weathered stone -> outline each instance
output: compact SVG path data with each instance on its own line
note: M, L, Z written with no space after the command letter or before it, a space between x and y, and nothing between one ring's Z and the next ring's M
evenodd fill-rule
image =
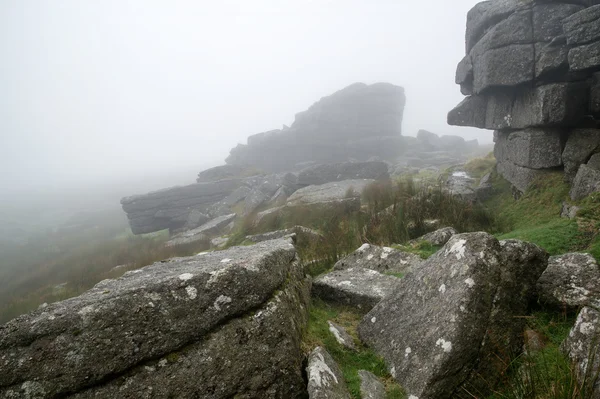
M562 353L565 353L576 367L576 375L581 383L586 382L585 387L585 391L580 393L582 397L597 399L600 397L600 385L597 377L600 372L600 358L598 351L600 332L600 311L590 307L584 307L579 313L576 321L567 338L561 346Z
M584 45L571 49L568 54L569 65L571 70L575 71L579 71L591 69L600 69L600 39L596 42Z
M384 180L389 178L388 167L386 163L382 162L347 162L343 163L318 165L306 169L300 172L298 176L298 185L302 186L319 185L332 182L337 182L347 180L367 179L380 180Z
M566 76L569 69L568 55L569 51L568 47L563 43L553 44L555 43L535 43L535 56L536 54L535 75L536 79L546 80L551 81L556 79L557 75L562 76Z
M265 210L257 213L254 219L254 224L259 225L264 222L271 219L272 218L276 218L281 215L285 208L285 206L278 206L280 207L276 207Z
M290 235L295 234L299 236L301 235L305 237L311 241L319 241L324 239L323 235L316 231L312 229L301 226L295 226L291 228L286 229L254 235L247 236L245 239L251 242L256 243L275 239L282 238Z
M329 330L335 338L338 343L347 349L355 351L357 349L353 339L347 332L344 328L335 323L328 321Z
M518 44L495 49L488 50L479 56L473 56L474 93L478 94L483 92L487 89L495 87L513 87L533 80L534 67L535 63L533 44Z
M436 246L442 246L446 244L450 239L454 235L458 234L458 231L452 227L444 227L430 233L426 234L419 238L415 241L424 241Z
M564 255L554 256L549 258L548 266L540 278L537 283L537 290L540 302L551 305L577 307L592 305L596 306L600 305L600 270L594 257L588 254L580 253L569 253Z
M568 203L563 201L561 211L561 217L571 219L575 219L578 211L580 210L580 207L573 205L568 204Z
M411 396L423 399L449 398L464 390L483 394L494 386L509 360L521 349L524 321L514 317L525 314L537 280L547 265L547 254L535 245L512 240L500 242L487 233L455 234L443 248L426 261L421 267L401 280L396 290L382 301L364 317L358 328L360 339L385 358L391 374Z
M384 298L392 293L396 290L401 279L394 276L382 274L370 269L360 268L352 268L334 271L319 277L313 283L312 295L327 301L344 305L354 306L360 309L369 310Z
M306 319L307 284L301 267L295 260L296 252L290 240L275 240L248 247L238 247L187 258L176 258L129 272L117 280L105 280L81 296L52 304L0 326L0 397L9 397L11 390L18 397L24 397L27 385L34 385L43 391L42 398L62 396L92 388L79 397L114 397L135 398L151 386L159 398L178 392L179 397L196 397L214 389L212 398L225 398L237 394L247 397L295 397L303 391L299 369L302 361L300 346L301 329ZM236 317L255 311L254 319ZM281 305L281 314L270 316ZM157 374L148 373L154 368Z
M569 182L573 181L581 164L585 164L590 158L592 154L600 150L600 129L574 129L569 133L562 156L564 164L565 177Z
M381 247L368 244L364 244L351 254L339 260L334 266L334 270L342 270L352 268L367 268L382 273L404 273L408 272L422 263L422 259L416 255L404 252L388 247Z
M549 127L560 126L564 127L575 126L586 113L589 95L587 82L575 82L573 83L557 83L531 88L525 88L516 94L502 93L496 93L492 95L477 95L469 96L448 114L448 123L452 125L477 127L494 130L511 129L524 129L530 127Z
M308 385L308 395L309 399L349 399L351 398L346 385L343 374L334 360L328 352L323 347L318 347L313 350L309 356L307 369Z
M246 197L244 201L244 205L242 213L242 216L247 216L253 212L259 207L271 198L265 194L259 189L255 187Z
M455 79L455 83L460 85L462 94L469 95L473 94L473 66L471 58L468 54L458 63Z
M231 207L235 205L246 198L252 191L252 189L246 186L242 186L234 191L224 199L223 199L222 203L226 205L227 207Z
M219 249L225 246L229 240L229 237L227 236L221 236L223 237L218 237L211 239L210 243L212 248L216 248Z
M574 180L570 193L571 199L575 201L582 199L595 192L600 192L600 171L592 168L586 165L581 165Z
M492 196L493 192L493 187L491 177L491 173L487 173L481 178L477 188L476 188L475 192L478 200L483 201L487 200Z
M174 246L187 244L198 241L204 240L211 236L219 233L236 218L236 214L230 214L228 215L221 216L210 221L197 228L173 236L166 244L168 246Z
M358 373L360 380L360 385L361 399L386 399L386 392L385 387L383 384L375 375L368 371L364 370L359 370Z
M360 197L362 192L366 187L375 182L375 180L365 179L360 180L348 180L323 184L322 185L308 186L297 190L293 195L288 198L287 205L292 206L310 205L317 204L342 202L346 200L357 200L360 205Z
M545 129L535 128L530 128L525 130L510 132L497 132L495 139L494 155L498 162L510 162L516 165L532 169L541 169L562 166L562 130L546 128Z
M464 201L469 202L473 202L477 199L475 191L473 188L474 183L474 179L469 176L466 172L462 171L453 171L450 175L446 181L445 187L443 187L447 192L456 197Z
M127 213L132 232L138 234L148 233L169 228L174 229L182 227L186 222L189 214L194 210L204 213L214 204L221 201L235 190L243 185L243 180L232 179L209 183L199 183L181 187L175 187L146 194L123 198L121 202L123 210Z
M516 165L510 162L499 162L497 165L497 171L501 176L512 184L515 188L521 192L525 192L533 182L542 177L546 172L542 170L532 169L527 168Z
M569 45L579 45L589 43L593 41L600 41L600 4L575 13L567 18L563 22L563 28Z

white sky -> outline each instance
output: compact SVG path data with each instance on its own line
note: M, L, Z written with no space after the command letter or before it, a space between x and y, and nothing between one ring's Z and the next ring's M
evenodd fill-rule
M454 82L455 67L464 54L464 36L466 13L477 1L327 0L152 1L146 0L0 0L0 184L6 191L44 186L49 187L142 175L163 174L172 170L198 170L223 162L231 147L245 142L248 135L292 124L296 112L303 111L320 98L355 82L388 82L405 87L407 98L403 127L404 135L415 135L419 129L479 139L480 143L491 142L492 132L447 126L446 113L463 98Z

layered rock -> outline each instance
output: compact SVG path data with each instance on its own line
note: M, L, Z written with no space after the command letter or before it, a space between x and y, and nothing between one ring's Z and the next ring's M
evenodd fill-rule
M258 134L249 137L246 145L241 144L232 150L226 162L232 165L253 165L268 171L285 171L294 170L297 164L313 161L319 163L344 162L350 158L365 161L374 156L387 156L393 158L402 152L400 140L402 116L405 103L405 96L403 88L386 83L379 83L371 85L356 83L320 100L305 111L298 113L291 127Z
M310 285L296 259L295 248L289 240L275 240L251 246L161 262L126 274L117 280L105 280L81 296L49 305L45 308L17 318L0 327L0 396L50 398L71 395L77 398L108 397L136 398L141 397L191 397L224 398L236 395L248 398L303 397L306 391L301 372L303 357L300 345L307 314Z
M513 0L479 2L467 15L466 55L457 68L456 81L467 98L448 114L449 124L496 130L495 139L496 145L495 154L498 161L498 172L520 191L525 191L535 179L539 178L544 170L566 168L568 179L572 181L579 166L587 160L579 156L571 157L575 153L586 153L585 149L579 150L579 146L587 145L575 139L567 152L565 145L579 128L590 128L596 132L591 135L600 134L598 116L598 80L594 73L600 69L600 37L597 26L600 7L592 2L556 1L550 2L538 0L526 2Z
M458 397L467 392L482 394L492 388L506 366L522 347L524 320L514 317L524 315L533 296L536 281L546 267L548 255L537 246L513 240L499 242L488 233L455 234L443 248L430 258L414 272L401 279L392 295L385 298L365 316L358 328L360 339L385 358L391 374L403 387L409 395L423 399L440 399Z

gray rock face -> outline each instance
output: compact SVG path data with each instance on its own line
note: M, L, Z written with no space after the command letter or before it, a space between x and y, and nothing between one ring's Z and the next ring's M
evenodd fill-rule
M565 34L568 44L575 45L587 44L591 42L600 40L600 5L596 5L576 13L564 19L563 24Z
M369 310L384 298L394 292L397 288L401 279L393 276L382 274L370 269L358 268L349 268L351 269L338 270L319 277L313 283L312 295L320 298L324 300L339 304L352 306L362 309Z
M594 74L592 86L590 90L590 110L596 119L600 118L600 73Z
M174 393L180 397L193 397L211 392L210 398L225 398L237 394L243 397L300 397L304 391L300 368L302 361L300 342L306 315L309 285L300 266L295 260L295 249L289 240L275 240L249 247L239 247L188 258L176 258L133 271L116 280L105 280L81 296L49 305L45 308L17 318L0 327L0 393L1 397L24 397L29 386L43 393L34 397L47 398L77 393L79 397L145 397L152 390L156 396L165 397ZM253 317L240 317L248 312L253 312Z
M148 233L169 228L174 229L182 227L186 222L190 213L195 210L204 213L215 203L222 200L243 184L242 180L224 180L219 182L193 184L188 186L171 188L147 194L123 198L121 202L123 209L127 214L131 228L134 234Z
M505 366L500 359L515 353L521 348L524 323L513 316L525 314L537 280L546 267L548 255L537 246L513 240L499 242L488 233L455 234L443 248L413 273L401 280L396 290L377 305L365 316L358 329L360 338L385 359L392 375L411 396L423 399L454 398L463 388L482 393L497 381L499 370L503 370Z
M187 244L207 239L211 236L218 234L228 225L235 220L236 216L235 214L231 214L227 215L221 216L210 221L195 229L190 230L186 232L175 235L165 244L168 246L174 246Z
M374 156L381 156L384 160L387 155L397 156L401 149L385 148L384 153L380 153L381 145L370 145L357 148L355 141L366 140L370 143L380 138L386 143L394 145L395 141L391 138L400 138L405 96L403 88L385 83L370 84L356 83L320 100L305 111L297 114L294 122L289 129L271 131L249 137L247 145L240 145L232 150L226 162L233 165L254 165L268 171L287 171L294 170L295 165L312 161L319 163L346 162L352 157L363 162Z
M573 181L581 164L585 164L590 158L592 154L600 150L600 129L575 129L569 133L562 156L564 164L566 179L571 182Z
M308 186L300 189L288 198L287 206L296 206L320 204L334 203L346 201L358 202L360 208L360 196L363 190L369 185L375 182L375 180L367 179L359 180L348 180L323 184L321 185Z
M497 132L496 137L496 144L494 148L494 154L499 163L507 161L519 166L534 169L540 169L557 167L562 165L562 131L559 129L527 129L525 130L510 132Z
M461 171L453 171L450 175L446 181L444 189L449 193L455 197L468 202L475 202L477 198L476 193L473 187L474 183L474 179L469 176L467 172Z
M389 178L388 165L383 162L346 162L344 163L317 165L306 169L300 172L298 176L298 185L302 186L319 185L332 182L337 182L347 180L369 179L378 180L384 180Z
M497 163L497 172L514 186L519 192L525 192L534 181L544 176L545 171L527 168L516 165L510 162Z
M350 395L341 371L329 353L323 347L317 347L309 354L307 370L308 381L308 393L309 399L350 399Z
M582 396L597 399L600 395L600 387L598 383L592 384L589 382L594 381L600 370L600 358L597 351L598 345L598 339L600 332L600 312L590 307L584 307L579 313L575 324L566 340L562 344L561 349L576 366L577 376L581 382L587 381L587 392L582 392Z
M353 339L347 332L344 328L330 321L328 321L329 330L335 338L338 343L347 349L351 350L355 350L357 349Z
M453 235L459 234L457 230L451 227L444 227L430 233L426 234L416 240L419 241L424 241L436 246L442 246L446 244L450 239Z
M498 94L494 95L485 94L469 96L447 115L449 125L469 126L493 130L502 129L525 129L531 127L556 127L560 126L569 127L577 126L586 112L588 104L589 88L586 83L559 83L524 89L515 95Z
M385 387L377 377L373 374L365 370L359 370L358 373L360 380L360 390L362 399L385 399L386 395Z
M571 199L575 201L582 199L595 192L600 192L600 170L594 169L586 165L581 165L573 182L573 185L570 194Z
M580 207L568 204L567 202L563 202L561 212L561 217L571 219L575 219L577 215L577 213L580 209Z
M594 257L588 254L580 253L569 253L563 255L550 257L547 268L537 282L537 290L540 302L558 306L578 307L591 305L600 306L600 270Z
M488 173L483 176L480 180L479 184L475 191L478 200L483 201L487 200L492 195L493 191L493 187L491 179L491 175L492 174Z
M216 167L210 168L199 173L197 180L198 183L207 182L213 182L221 180L245 177L252 175L258 174L258 170L253 170L247 167L235 165L222 165Z
M417 255L404 252L388 247L381 247L368 244L364 244L351 254L338 261L334 266L334 270L342 270L352 268L364 268L374 270L381 273L406 273L421 264L423 260Z

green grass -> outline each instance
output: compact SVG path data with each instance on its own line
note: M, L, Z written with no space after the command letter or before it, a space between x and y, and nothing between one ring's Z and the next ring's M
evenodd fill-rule
M382 358L378 357L374 352L360 344L357 338L356 327L359 323L363 315L359 313L356 309L330 305L318 299L313 299L311 306L307 333L304 340L304 346L307 353L317 346L323 346L332 356L341 369L350 392L353 398L360 399L360 380L358 374L358 370L368 370L378 377L386 385L387 399L402 399L407 398L402 390L392 379ZM332 321L344 327L349 334L353 336L359 351L348 350L338 343L330 331L327 321Z
M493 170L496 164L496 160L492 151L486 157L480 158L475 158L471 160L465 164L463 169L472 177L476 179L479 179L485 175Z
M392 245L392 247L401 251L411 253L418 255L423 259L428 259L432 255L438 251L441 247L433 245L430 242L420 241L413 244L406 244L402 245L400 244L396 244Z

